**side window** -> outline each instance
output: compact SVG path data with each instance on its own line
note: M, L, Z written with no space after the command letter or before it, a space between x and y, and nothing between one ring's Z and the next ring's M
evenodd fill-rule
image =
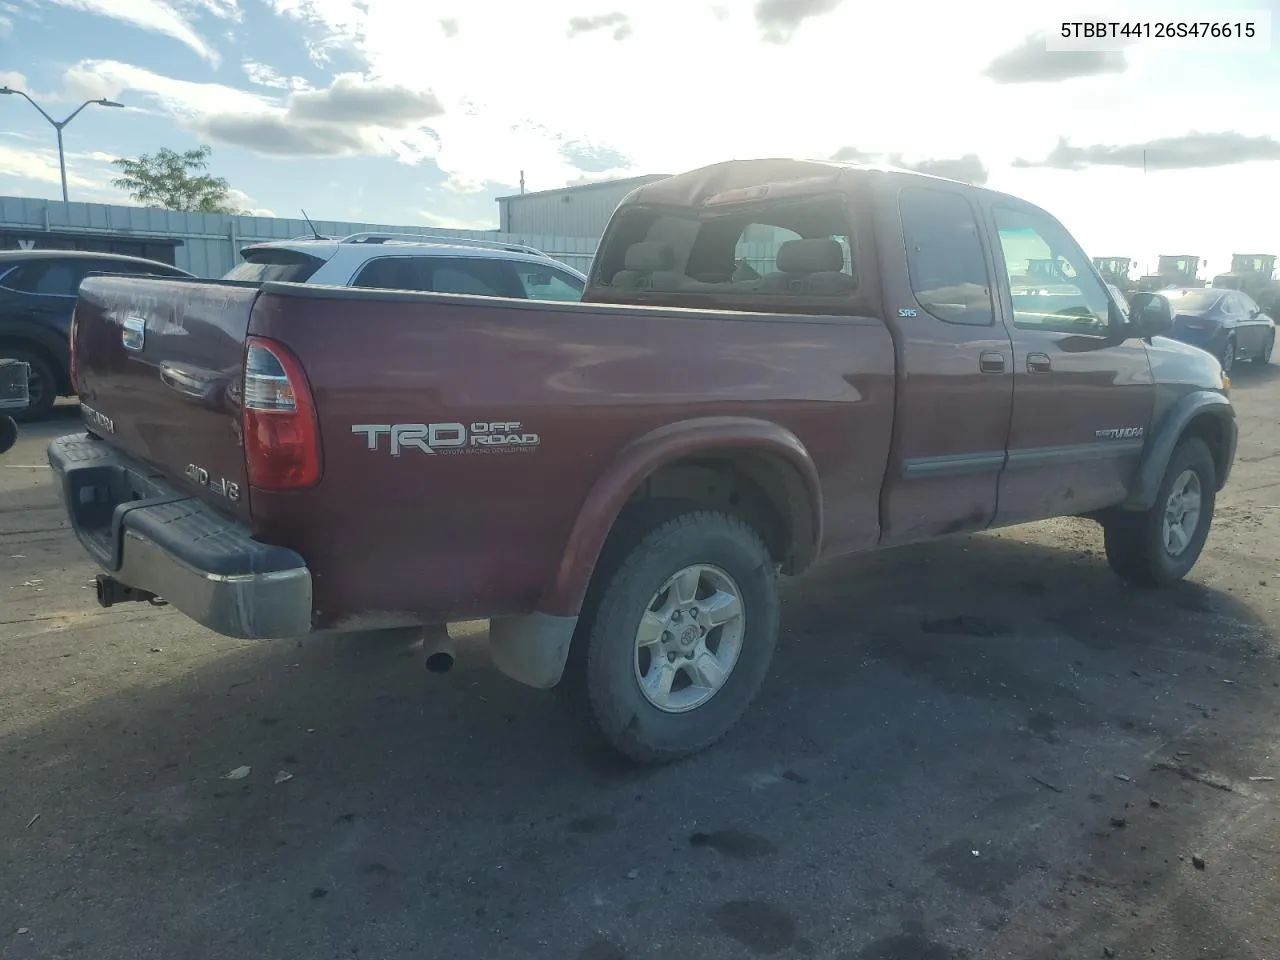
M525 297L532 300L579 301L585 285L575 277L554 268L531 263L520 262L513 265L522 287Z
M431 276L428 268L429 258L415 257L386 257L372 260L365 264L353 281L352 286L366 288L373 288L427 292L431 290Z
M1066 333L1105 334L1110 327L1109 296L1093 274L1083 253L1066 232L1050 219L1032 212L996 206L995 217L1011 294L1015 327Z
M456 258L435 258L431 259L432 281L431 290L438 293L523 298L523 290L510 261L476 257Z
M15 290L39 295L71 297L75 296L80 282L88 270L87 266L56 260L47 260L23 265L6 279L6 285Z
M11 290L25 292L30 292L30 286L32 282L33 271L39 270L40 264L28 264L24 265L10 266L0 272L0 285Z
M909 187L901 191L899 201L911 286L917 302L935 318L949 323L989 325L995 322L990 285L976 218L968 202L959 194L933 188Z

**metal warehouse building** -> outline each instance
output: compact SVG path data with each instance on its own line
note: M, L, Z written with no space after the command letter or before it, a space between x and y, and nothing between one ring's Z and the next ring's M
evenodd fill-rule
M219 277L240 261L239 249L251 243L309 236L312 229L304 220L180 212L127 206L0 196L0 249L78 249L138 255L166 262L207 278ZM374 224L317 220L316 227L326 235L339 237L367 231L520 243L537 247L556 259L581 270L589 269L598 237L564 237L527 234L508 236L495 231L453 230L419 226Z
M599 239L617 205L632 189L664 178L669 175L648 175L630 178L611 180L497 198L500 209L500 231L504 233L553 235L559 237L588 238Z

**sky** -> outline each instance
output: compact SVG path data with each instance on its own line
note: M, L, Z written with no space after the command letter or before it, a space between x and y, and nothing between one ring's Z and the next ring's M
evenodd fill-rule
M679 172L726 159L766 156L871 160L953 176L1026 198L1058 216L1092 256L1129 256L1152 266L1156 254L1198 254L1215 273L1234 252L1280 252L1280 51L1267 49L1138 41L1112 51L1050 51L1047 39L1060 20L1201 21L1230 12L1262 11L1280 26L1280 0L1138 0L1063 8L1017 0L965 4L922 0L538 0L0 0L0 84L25 90L58 120L91 97L118 99L126 109L86 108L65 130L71 200L129 202L112 184L112 159L209 144L213 173L231 181L234 202L244 210L293 217L304 207L312 218L478 229L497 227L497 197L517 192L522 170L529 191L612 177ZM60 189L53 129L20 97L0 97L0 195L58 198Z

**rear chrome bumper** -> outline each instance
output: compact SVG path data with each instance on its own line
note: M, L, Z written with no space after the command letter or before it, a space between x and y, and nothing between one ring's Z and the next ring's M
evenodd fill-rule
M121 584L160 597L198 623L218 633L235 638L262 639L297 636L309 632L312 624L312 577L303 559L295 551L255 541L244 526L170 484L162 475L135 462L95 436L84 432L53 439L48 448L49 463L61 482L65 506L77 538L96 562Z

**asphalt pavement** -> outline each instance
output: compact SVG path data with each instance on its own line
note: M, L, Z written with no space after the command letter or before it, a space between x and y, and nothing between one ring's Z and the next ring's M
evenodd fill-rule
M547 958L582 960L773 957L890 960L1133 958L1242 960L1280 957L1280 642L1280 366L1239 366L1233 379L1242 430L1238 458L1201 561L1185 584L1158 593L1128 589L1108 571L1096 525L1068 519L830 563L785 587L782 641L765 691L741 724L712 751L665 769L633 769L574 728L557 695L521 688L486 665L482 625L461 625L458 665L444 677L427 673L411 636L356 636L256 643L216 637L171 610L136 603L102 611L93 601L93 569L68 528L43 452L49 438L77 428L75 406L23 431L21 443L0 461L0 957L111 960L293 958Z

